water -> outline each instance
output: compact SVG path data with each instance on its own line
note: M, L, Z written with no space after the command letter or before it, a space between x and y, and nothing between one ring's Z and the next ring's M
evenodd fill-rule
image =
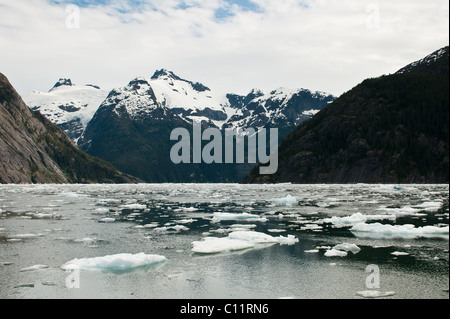
M427 226L443 227L449 224L448 199L449 185L288 185L182 184L137 185L0 185L0 298L113 298L216 299L335 298L363 298L357 292L366 291L395 292L390 298L448 298L449 277L448 232L419 238L402 234L356 233L349 230L351 226L341 227L323 221L334 216L339 217L377 215L380 220L366 221L394 225L414 224L416 228ZM299 241L292 245L257 245L252 249L214 254L192 253L192 243L206 237L224 237L240 228L268 234L274 237L294 235ZM62 265L76 258L93 258L125 253L142 253L167 257L165 262L123 271L99 270L80 270L77 276L78 288L70 288L67 279L76 273L61 269ZM341 243L356 244L361 250L343 257L326 257L324 252ZM214 219L214 213L227 213L257 215L258 219L218 221ZM371 274L365 271L368 264L379 267L379 288L368 286L366 281ZM293 206L287 205L287 194L296 198ZM26 271L31 265L38 269ZM408 255L393 255L397 251Z

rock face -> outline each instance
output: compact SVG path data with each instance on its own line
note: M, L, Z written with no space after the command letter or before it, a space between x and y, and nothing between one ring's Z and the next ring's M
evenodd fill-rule
M69 138L56 126L38 112L33 112L23 101L4 75L0 73L0 183L113 183L137 182L137 179L119 172L111 165L102 160L90 156L76 148Z
M317 114L314 118L302 124L282 141L279 150L279 168L277 174L270 176L258 175L258 169L253 170L242 182L247 183L283 182L304 183L449 183L449 48L445 47L416 62L409 65L394 74L364 81Z

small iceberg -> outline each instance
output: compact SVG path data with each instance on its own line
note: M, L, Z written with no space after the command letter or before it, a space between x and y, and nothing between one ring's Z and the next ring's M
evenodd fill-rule
M376 223L372 224L361 223L356 225L355 225L350 229L355 235L360 236L368 235L371 237L398 237L402 238L439 237L448 238L449 232L449 226L444 227L430 226L416 227L412 224L400 225L392 225Z
M20 269L20 272L25 272L38 270L42 269L46 269L50 267L46 265L35 265L33 266L32 266Z
M291 196L289 193L286 197L282 198L275 198L271 199L271 202L276 205L279 206L297 206L299 201L298 197Z
M365 290L367 291L362 291L356 292L356 295L366 298L377 298L393 296L397 293L392 291L390 292L382 292L375 290Z
M258 215L246 213L223 213L215 212L213 216L212 223L218 223L222 221L253 221L266 222L268 218L262 217Z
M207 237L200 241L196 241L192 242L192 251L195 253L210 254L242 250L256 247L256 245L262 245L267 244L269 245L278 243L282 245L293 245L299 241L295 236L289 235L286 237L280 236L276 238L264 233L253 231L234 231L228 235L228 237L221 238Z
M324 255L327 257L345 257L349 254L345 251L337 250L333 248L333 249L326 251Z
M134 254L125 253L123 254L110 255L101 257L74 259L61 266L61 269L66 270L89 270L118 271L127 271L164 262L168 259L164 256L154 255L150 255L142 253Z
M336 228L351 227L355 225L360 223L364 223L368 221L378 221L383 220L396 221L396 215L381 215L383 214L375 215L364 215L358 212L350 216L340 217L335 216L328 218L323 219L323 223L331 223L335 229Z

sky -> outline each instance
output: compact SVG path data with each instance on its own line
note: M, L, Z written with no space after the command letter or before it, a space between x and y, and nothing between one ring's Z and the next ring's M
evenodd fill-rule
M47 92L59 78L70 78L76 85L95 84L107 89L124 86L137 75L150 78L156 70L164 68L172 71L182 78L201 83L217 91L225 93L248 94L254 87L269 91L280 87L301 88L326 92L339 96L368 78L389 74L449 44L449 2L444 0L180 0L0 0L0 70L22 95L34 90Z

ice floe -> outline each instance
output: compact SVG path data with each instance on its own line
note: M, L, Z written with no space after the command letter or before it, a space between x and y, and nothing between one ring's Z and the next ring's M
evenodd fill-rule
M28 267L20 269L20 272L25 272L38 270L42 269L46 269L50 267L48 265L44 265L38 264L39 265L35 265Z
M400 225L392 225L376 223L370 224L360 223L353 226L350 230L356 235L363 235L365 234L380 237L386 236L391 237L405 237L409 238L428 237L445 237L448 239L449 230L449 226L444 227L430 226L416 227L412 224Z
M377 298L393 296L397 293L392 291L390 292L382 292L375 290L368 290L364 291L360 291L356 292L356 295L366 298Z
M406 252L404 252L394 251L396 252L392 252L391 255L398 256L406 256L410 254Z
M276 205L279 206L297 206L300 198L292 196L289 193L286 197L282 198L275 198L271 199L271 202Z
M325 223L331 223L334 228L350 227L360 223L364 223L368 221L376 221L383 220L396 221L396 215L364 215L358 212L350 216L340 217L334 216L330 218L326 218L322 220Z
M133 254L126 253L122 254L109 255L101 257L74 259L61 266L62 270L72 270L76 269L85 270L95 270L118 271L125 271L154 264L161 263L167 260L166 257L158 255L151 255L143 253Z
M214 214L211 222L214 223L218 223L222 221L238 220L239 221L253 221L266 222L267 218L258 215L246 213L224 213L216 212Z
M280 236L276 238L264 233L253 231L234 231L228 235L228 237L217 238L213 237L206 237L201 241L196 241L192 242L192 251L196 253L209 254L232 251L247 249L256 247L256 245L267 244L274 244L278 243L284 245L293 245L299 241L294 235L289 235L286 237Z
M333 248L334 249L327 250L324 255L327 257L345 257L349 254L345 251L338 250Z

